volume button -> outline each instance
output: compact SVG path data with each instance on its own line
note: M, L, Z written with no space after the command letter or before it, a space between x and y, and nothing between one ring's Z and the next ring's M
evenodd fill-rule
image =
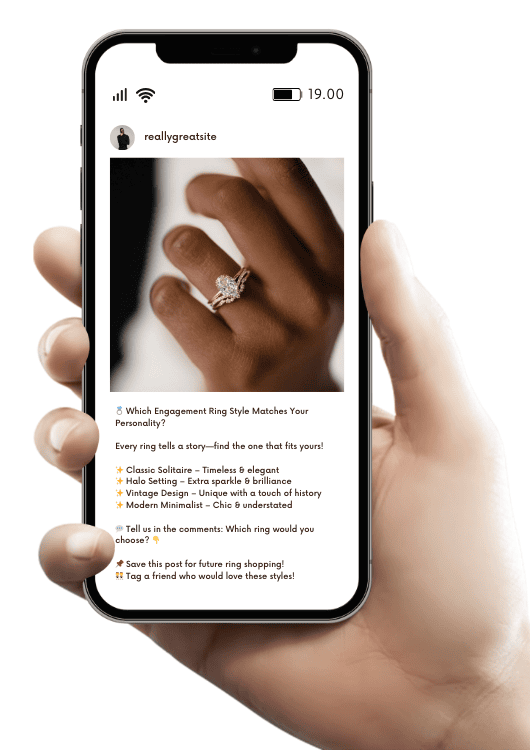
M82 166L80 169L80 210L82 210L82 206L83 188L83 181Z
M80 225L80 265L82 266L83 257L82 259L83 254L82 249L82 245L83 239L82 241L83 233L83 227L81 223Z
M373 223L374 219L374 183L372 180L371 189L371 223Z

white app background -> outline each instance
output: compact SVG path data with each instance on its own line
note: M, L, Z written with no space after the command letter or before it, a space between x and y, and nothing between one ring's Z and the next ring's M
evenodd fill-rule
M356 208L358 199L357 69L352 55L336 45L301 45L293 62L276 65L169 65L160 61L151 45L118 45L104 54L96 69L96 263L98 281L96 387L96 419L101 430L96 466L96 523L116 538L115 560L96 579L100 595L118 609L335 609L351 599L358 583L358 366L357 355L358 257L358 218L355 211L337 217L345 229L345 264L344 391L340 393L213 393L189 390L194 375L176 341L166 351L170 362L173 356L183 363L184 391L163 392L159 383L150 391L131 390L148 363L169 340L165 330L148 343L141 335L143 322L153 313L143 308L132 323L138 332L139 350L129 354L129 367L124 368L122 392L109 391L109 341L110 253L125 251L109 247L109 158L184 159L189 166L194 159L211 160L217 171L236 173L229 157L303 157L311 171L318 170L319 161L344 168L344 204ZM156 244L170 227L182 222L183 186L176 184L173 192L164 193L152 240ZM109 132L123 122L135 131L135 144L128 152L118 152L110 145ZM170 134L215 133L216 140L168 142L144 139L165 131ZM300 87L304 94L300 102L272 102L272 87ZM315 88L344 90L343 100L310 101L308 91ZM191 221L215 238L222 225L195 215ZM206 414L174 416L155 413L155 409L206 409ZM146 105L133 93L144 85L155 89L156 95ZM116 420L137 422L166 420L158 427L116 426ZM291 508L242 507L257 502L293 503ZM221 416L208 410L249 409L250 414ZM128 103L112 102L113 94L127 86ZM252 409L285 410L287 414L252 414ZM161 272L156 264L147 271L145 284ZM149 484L149 478L178 480L178 484ZM290 484L254 483L262 479L290 480ZM219 244L236 257L224 234ZM152 496L127 495L127 491L160 493ZM156 504L160 507L127 507L127 503ZM217 443L229 448L188 448ZM161 508L162 502L192 506ZM152 414L127 414L134 407ZM198 561L216 563L216 567L200 567ZM266 579L246 578L247 571L254 576L267 574ZM242 484L222 483L235 476ZM243 450L232 447L235 442L248 446ZM142 538L144 543L117 540ZM145 485L124 480L145 479ZM204 470L235 469L235 473ZM223 577L199 578L221 572ZM157 445L154 452L140 445ZM273 528L296 529L274 533ZM209 479L209 484L188 481ZM267 443L283 448L266 449ZM161 493L179 492L181 497ZM187 573L197 578L179 578Z

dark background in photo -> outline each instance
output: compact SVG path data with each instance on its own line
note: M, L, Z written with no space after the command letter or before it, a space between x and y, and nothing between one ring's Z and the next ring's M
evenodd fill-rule
M138 307L140 286L145 266L150 233L155 212L155 203L156 191L154 182L155 160L146 158L133 159L123 158L111 158L110 163L110 317L111 325L110 346L111 376L123 358L122 341L123 329Z

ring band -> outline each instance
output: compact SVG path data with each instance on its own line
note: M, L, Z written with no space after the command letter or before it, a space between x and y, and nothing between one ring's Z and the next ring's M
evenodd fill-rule
M250 270L246 267L242 267L233 277L226 275L219 276L216 280L216 285L219 291L208 303L214 311L223 305L231 303L240 297L247 279L250 274Z

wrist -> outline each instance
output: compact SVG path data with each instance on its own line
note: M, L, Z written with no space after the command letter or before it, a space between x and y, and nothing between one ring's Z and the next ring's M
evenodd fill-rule
M502 672L489 680L483 678L478 681L471 709L466 710L458 719L449 733L443 747L453 750L515 750L528 750L530 743L530 624L526 623L520 638L518 647L514 647L513 654L506 667Z

